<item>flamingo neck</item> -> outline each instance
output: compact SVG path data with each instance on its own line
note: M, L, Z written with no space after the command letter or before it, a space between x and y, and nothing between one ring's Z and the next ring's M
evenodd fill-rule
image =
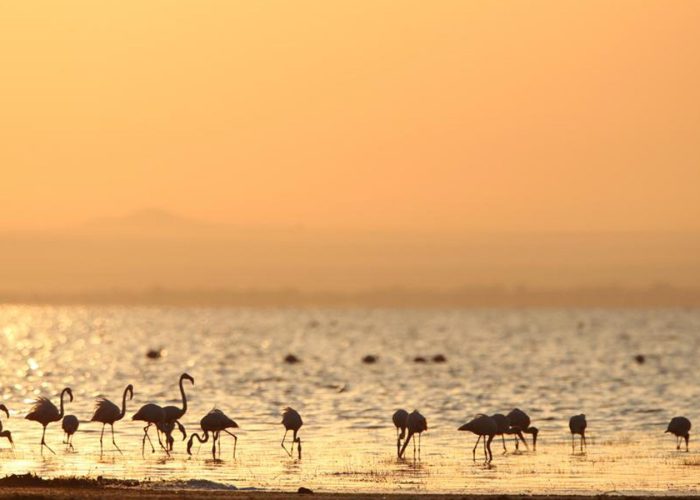
M181 377L179 381L179 386L182 398L182 406L183 404L182 411L182 415L186 414L187 408L187 400L183 384L183 377Z
M121 413L120 413L119 417L120 421L125 415L126 411L126 403L127 393L129 392L129 388L127 387L124 391L123 396Z
M64 396L67 391L68 390L64 389L61 394L60 399L60 404L59 417L59 421L64 415Z

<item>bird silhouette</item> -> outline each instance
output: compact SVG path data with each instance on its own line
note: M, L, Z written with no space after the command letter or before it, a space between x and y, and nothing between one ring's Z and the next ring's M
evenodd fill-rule
M685 439L686 447L686 452L690 451L689 450L689 432L691 428L691 422L686 418L681 416L672 418L667 428L666 433L671 433L677 437L677 450L680 450L681 444L681 439Z
M516 408L509 412L507 416L510 422L510 428L507 433L516 435L515 441L516 451L518 448L518 437L525 445L526 449L528 449L527 443L522 433L531 434L533 437L533 450L536 450L536 443L539 431L536 427L531 427L530 424L531 423L530 418L525 412L517 408Z
M179 384L182 400L182 409L172 405L163 407L163 410L165 415L164 422L167 424L176 424L183 435L183 442L186 438L186 432L184 426L178 422L185 414L187 410L187 398L184 390L183 381L188 379L194 386L194 379L188 373L183 373L179 379ZM167 425L163 428L170 429L169 433L165 433L167 446L169 450L173 450L174 439L172 436L172 431L175 428Z
M493 418L497 425L497 430L496 435L500 435L502 437L503 451L504 455L507 451L505 440L505 435L508 431L510 427L510 421L508 417L502 414L498 413L490 416Z
M571 432L572 444L572 454L575 449L575 444L574 435L577 434L581 435L580 449L582 453L584 445L588 446L587 445L585 437L585 431L587 427L587 423L586 418L584 414L580 414L571 417L569 421L569 427Z
M1 422L0 420L0 437L2 437L7 438L13 448L15 446L14 445L12 437L11 432L7 430L3 430L2 420ZM7 408L4 404L0 404L0 411L3 411L6 415L8 419L10 417L9 412Z
M235 457L237 442L237 435L227 430L230 428L239 428L238 424L227 416L219 409L213 409L200 420L200 426L203 432L203 437L196 433L192 433L187 445L187 453L191 456L191 447L195 438L201 443L207 442L211 432L213 437L212 456L216 461L216 445L218 439L219 441L219 456L221 451L220 436L220 432L226 432L234 438L234 446L233 457Z
M297 411L290 407L286 407L283 411L282 416L282 423L285 428L285 433L281 445L283 449L287 452L291 458L293 455L294 444L297 443L298 454L298 458L301 459L302 450L301 441L297 434L303 423L302 418ZM284 445L287 434L289 430L293 431L293 436L291 448L289 451Z
M62 424L62 428L66 436L64 443L71 449L74 449L72 441L73 437L79 426L79 422L78 418L74 415L66 415L63 419Z
M30 411L25 417L28 420L36 421L43 425L43 429L41 443L41 452L45 447L55 454L55 453L45 442L45 437L46 427L52 422L56 422L62 419L64 414L64 397L67 393L72 403L73 399L72 389L65 387L61 393L60 400L60 410L49 400L45 397L41 397L36 400Z
M493 457L491 449L491 443L498 430L498 424L494 418L483 414L479 414L475 418L458 428L459 431L469 431L479 436L473 450L473 459L476 460L475 455L479 442L483 436L484 442L484 449L485 459L487 463L491 462Z
M132 417L132 420L146 422L147 424L144 428L144 436L142 442L142 456L144 456L145 450L145 442L147 438L154 454L155 449L149 436L148 435L148 431L151 425L156 425L156 427L164 422L165 416L162 407L152 403L148 403L140 408ZM160 445L166 452L169 456L169 451L163 444L158 431L156 433Z
M97 399L94 413L90 421L102 423L102 429L100 437L100 452L103 453L103 437L106 424L111 426L112 442L115 448L122 454L122 451L115 442L114 429L114 423L120 420L125 416L126 410L126 403L127 395L129 396L129 400L133 399L133 387L130 383L123 392L122 405L121 411L116 404L105 398L101 398Z
M418 433L418 455L420 458L420 440L422 432L428 430L427 421L424 416L420 414L417 410L415 410L409 414L406 419L406 427L408 432L407 436L399 453L399 458L403 457L406 448L412 437L414 442L414 460L416 455L416 440L414 435Z
M396 428L397 434L397 455L400 456L401 441L405 438L408 414L406 410L402 409L398 409L392 416L392 420Z

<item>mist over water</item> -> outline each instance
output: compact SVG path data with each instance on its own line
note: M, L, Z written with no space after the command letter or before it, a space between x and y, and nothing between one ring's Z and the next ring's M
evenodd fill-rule
M0 306L0 338L3 342L1 400L12 412L2 425L12 432L17 449L0 440L0 474L34 472L42 476L85 475L135 479L206 480L243 487L286 489L303 485L322 491L529 492L680 491L698 493L697 470L700 458L692 429L689 454L676 452L674 439L663 433L669 419L680 414L700 423L699 310L356 310ZM205 444L189 459L178 434L171 459L158 450L141 458L142 425L129 418L145 402L181 405L177 379L183 371L194 376L195 386L185 383L189 409L182 421L189 433L198 429L200 417L217 406L241 425L236 460L232 459L233 438L223 436L222 462L211 461L211 445ZM471 458L475 436L455 429L478 412L507 412L515 406L527 411L540 431L537 452L514 453L512 439L504 456L499 437L493 441L494 461L490 468ZM47 442L58 454L40 453L41 425L23 419L35 397L43 394L58 405L58 395L64 386L72 387L76 400L66 406L66 414L77 414L82 424L74 439L76 452L65 452L60 422L48 426ZM113 451L106 436L104 457L99 456L99 424L89 422L96 397L105 396L119 405L125 385L134 384L134 401L128 402L126 418L114 426L123 455ZM407 461L397 461L391 413L398 407L421 410L430 428L423 436L420 460L413 461L412 445L407 450ZM300 433L304 448L303 460L291 460L281 448L281 409L288 405L298 410L305 421ZM587 414L589 443L586 454L572 454L567 418L576 413ZM154 361L145 357L149 348L164 348L164 356ZM302 360L292 366L282 361L291 352ZM362 364L363 355L377 355L376 364ZM434 354L445 354L447 363L430 362ZM428 358L428 363L414 363L416 355ZM634 360L637 353L646 356L642 365Z

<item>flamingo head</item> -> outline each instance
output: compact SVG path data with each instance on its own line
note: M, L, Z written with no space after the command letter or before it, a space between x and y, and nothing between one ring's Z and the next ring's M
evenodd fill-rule
M73 402L74 399L72 391L70 388L66 387L62 392L62 396L65 393L67 393L69 397L70 402Z
M133 385L131 384L129 384L126 389L126 390L124 391L129 393L129 400L132 400L133 398Z
M9 412L7 408L4 404L0 404L0 411L3 411L7 416L8 419L10 417Z
M188 380L194 385L194 378L187 373L183 373L180 378L181 381L185 379Z

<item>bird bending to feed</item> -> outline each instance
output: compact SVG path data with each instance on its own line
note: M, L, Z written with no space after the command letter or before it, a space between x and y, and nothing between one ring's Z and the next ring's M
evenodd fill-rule
M523 434L524 433L533 435L533 451L536 450L536 443L539 431L536 427L531 427L530 424L531 423L530 418L525 412L517 408L516 408L509 412L507 416L510 422L510 428L507 433L516 435L515 442L517 451L518 447L518 438L524 443L527 450L528 446Z
M412 437L414 437L414 460L416 455L416 440L414 435L418 433L418 455L420 458L420 440L422 432L428 430L427 421L424 416L420 414L417 410L415 410L409 414L406 420L406 426L408 434L399 454L399 458L403 457L406 448Z
M681 416L672 418L667 428L666 433L671 433L677 437L677 450L680 450L681 444L681 439L685 439L686 447L686 452L690 451L689 450L689 432L691 428L691 422L686 418Z
M238 424L227 416L219 409L213 409L200 420L200 426L203 432L203 437L196 433L192 433L187 444L187 453L191 456L191 447L195 438L201 443L207 442L209 437L209 433L212 433L213 446L212 447L212 456L216 461L216 447L217 439L219 442L219 457L221 451L220 436L221 432L226 432L234 438L234 444L233 457L235 457L237 442L237 435L227 430L230 428L239 428Z
M173 450L174 439L172 436L172 430L175 429L168 424L176 424L183 435L183 442L186 438L186 432L184 427L177 421L184 416L187 410L187 398L185 393L183 384L184 380L189 380L194 386L194 379L188 373L183 373L179 379L179 385L182 401L182 409L172 405L163 407L164 414L165 416L164 421L166 425L165 428L170 428L169 432L165 433L167 446L169 450Z
M405 437L406 433L408 413L405 409L399 409L393 414L392 419L397 431L397 455L400 456L401 442Z
M45 442L45 437L46 427L52 422L56 422L62 419L64 414L64 397L67 393L71 402L74 400L71 388L64 388L60 397L60 410L49 400L43 396L37 399L30 411L25 418L29 420L36 421L43 425L43 429L41 443L41 452L45 447L55 454L55 453Z
M285 433L281 445L283 449L287 452L291 458L293 454L294 443L297 443L298 454L298 458L301 459L302 450L301 441L297 434L303 423L302 418L298 412L290 407L286 407L283 411L282 416L282 423L285 428ZM284 445L287 434L289 430L293 431L293 436L291 448L289 451Z
M133 387L130 383L123 392L122 405L121 411L116 404L105 398L101 398L97 399L94 413L91 419L92 422L98 422L102 423L102 429L100 437L100 450L102 455L103 447L103 438L105 426L109 424L111 428L112 438L112 442L115 448L121 453L122 452L115 442L114 430L113 426L115 422L120 420L125 416L126 410L126 400L128 395L130 401L133 397Z
M62 424L62 428L66 436L64 443L71 449L74 449L72 441L73 436L78 429L79 425L79 419L74 415L66 415L63 419Z
M142 440L142 456L144 456L145 450L145 442L147 438L154 454L155 449L149 436L148 435L148 430L152 424L157 426L163 423L165 418L163 408L153 403L150 403L143 406L132 416L132 420L146 422L147 424L144 428L144 436ZM158 431L156 431L157 437L160 445L166 452L169 456L169 451L163 444Z
M585 437L585 431L587 427L587 423L586 418L584 414L580 414L571 417L569 421L569 427L571 432L572 444L572 454L575 449L575 444L574 435L577 434L581 435L580 449L582 453L584 445L588 446L587 445Z
M0 421L0 437L2 437L7 438L11 445L14 447L13 439L10 431L6 430L3 431L2 421ZM8 418L10 417L9 412L7 408L4 404L0 404L0 411L4 412Z
M491 443L498 430L498 426L496 420L492 417L483 414L479 414L475 418L458 428L459 431L469 431L479 436L473 450L473 459L476 460L475 455L479 442L483 436L484 444L484 449L485 459L487 463L491 462L493 458L491 448Z
M507 416L499 413L490 416L493 418L497 426L497 430L496 435L500 435L502 437L503 451L504 455L507 451L505 440L505 435L508 431L510 427L510 421Z

